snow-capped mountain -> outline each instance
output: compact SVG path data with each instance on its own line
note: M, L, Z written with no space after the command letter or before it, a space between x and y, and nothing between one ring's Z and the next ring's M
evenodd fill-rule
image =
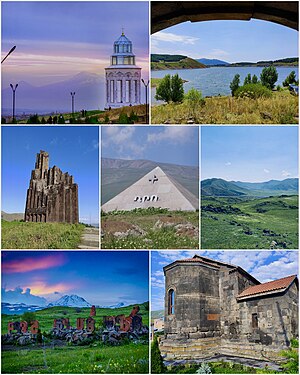
M97 306L100 308L118 308L123 307L126 305L122 302L114 305L104 306Z
M75 295L65 295L56 301L49 304L48 307L54 306L58 306L77 307L91 307L92 305L83 298L79 296Z

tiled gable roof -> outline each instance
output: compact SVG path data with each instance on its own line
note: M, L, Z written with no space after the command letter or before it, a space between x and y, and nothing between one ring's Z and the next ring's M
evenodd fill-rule
M251 297L265 293L270 294L268 293L283 291L287 289L297 277L296 275L292 275L287 277L286 277L276 280L264 283L250 287L245 290L237 296L237 299L242 299L247 297Z

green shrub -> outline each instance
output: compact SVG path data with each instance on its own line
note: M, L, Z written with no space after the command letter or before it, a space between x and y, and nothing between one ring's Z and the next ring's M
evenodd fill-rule
M36 316L37 315L33 312L31 312L27 311L26 313L25 311L21 317L21 320L26 321L30 327L30 323L35 320L37 319Z
M151 373L158 374L165 373L166 371L166 369L162 359L159 347L158 341L156 336L154 336L154 338L153 342L151 346Z
M185 96L185 98L184 98L188 105L193 115L195 116L197 107L201 107L205 105L205 101L202 97L202 93L194 88L191 88Z
M263 69L260 76L261 82L262 85L272 90L275 86L275 84L278 78L278 74L276 69L274 66L264 67Z
M292 338L290 341L291 347L294 348L298 348L299 346L299 340L295 338Z
M206 362L202 362L200 367L199 368L196 372L198 374L211 374L212 372L210 367Z
M245 77L244 84L244 85L252 83L251 74L250 73Z
M260 84L255 84L251 83L240 87L235 91L234 96L244 98L249 97L247 98L256 99L262 97L266 98L271 97L272 93L268 88Z
M281 352L280 354L288 360L286 362L282 367L286 369L285 373L293 373L298 374L299 372L299 356L298 351L294 349L289 349L291 350L286 350Z
M240 75L238 74L236 74L230 84L230 88L231 90L232 96L234 96L236 91L239 87L240 81Z
M288 87L290 83L291 84L297 84L296 75L295 71L292 71L283 82L284 83L282 83L284 87Z
M162 100L166 102L182 102L184 98L183 80L178 76L180 75L176 74L172 77L168 73L161 81L158 86L156 90L155 100Z

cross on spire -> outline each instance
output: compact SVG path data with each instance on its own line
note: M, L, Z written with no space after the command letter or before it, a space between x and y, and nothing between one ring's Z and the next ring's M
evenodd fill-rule
M124 27L122 25L122 34L124 37Z

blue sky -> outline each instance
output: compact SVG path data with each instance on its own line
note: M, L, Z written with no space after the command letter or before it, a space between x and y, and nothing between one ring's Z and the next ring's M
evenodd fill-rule
M102 129L102 157L109 158L135 160L141 159L181 165L198 166L199 145L198 138L198 128L186 126L157 126L153 127L145 126L126 126L120 127L104 126Z
M128 304L142 303L149 300L148 286L149 282L148 266L149 258L148 252L142 251L135 252L127 251L113 252L102 251L96 252L86 251L76 252L72 251L46 252L19 252L2 252L2 302L19 302L42 305L55 301L65 294L75 294L82 297L92 304L105 306L122 302Z
M281 180L288 178L298 177L298 126L267 126L262 127L256 126L244 126L240 127L232 126L204 126L201 132L201 179L214 178L220 178L230 181L259 182L264 181L268 181L272 179Z
M185 22L171 27L152 35L151 40L151 53L181 54L194 58L211 58L223 60L229 62L238 62L242 61L255 62L261 60L270 60L298 56L298 32L294 30L274 23L258 20L253 20L249 21L211 21L191 23L192 22Z
M152 251L151 256L151 310L157 310L164 309L164 282L163 267L179 259L190 258L197 254L241 267L263 283L291 275L298 274L298 251L223 251Z
M148 13L149 5L147 1L134 2L112 1L107 2L97 1L65 2L61 1L35 2L17 1L19 2L1 2L2 8L2 58L15 44L18 48L11 54L2 66L2 75L3 87L8 86L10 82L26 81L36 86L62 81L73 76L82 71L104 75L104 67L109 65L110 58L113 48L113 43L121 34L123 26L125 33L133 43L133 51L137 56L136 63L143 68L143 76L147 78L149 60L148 56L149 50Z
M64 127L31 126L25 127L20 126L14 127L8 127L2 127L2 210L6 212L24 212L26 200L26 195L29 184L31 173L35 166L36 154L43 150L49 153L49 167L56 165L64 172L68 172L74 176L74 182L78 184L79 194L79 215L80 221L90 223L99 223L99 142L98 127L74 127L70 126Z

